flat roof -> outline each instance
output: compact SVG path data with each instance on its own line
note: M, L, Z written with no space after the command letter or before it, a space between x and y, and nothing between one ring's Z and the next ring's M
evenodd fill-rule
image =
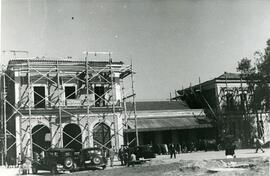
M57 65L62 66L85 66L86 61L84 60L75 60L57 59L38 58L28 58L26 59L18 59L10 60L8 63L8 68L13 67L23 67L28 66L28 64L36 66L53 66ZM89 60L88 62L90 66L97 67L103 67L109 64L116 65L123 65L123 62L116 62L104 61L99 61Z
M187 104L182 101L169 101L163 100L165 101L140 101L136 102L136 110L139 111L148 111L165 110L177 110L181 109L185 110L190 109L187 105ZM128 111L132 111L133 109L133 103L131 102L127 102L127 109Z

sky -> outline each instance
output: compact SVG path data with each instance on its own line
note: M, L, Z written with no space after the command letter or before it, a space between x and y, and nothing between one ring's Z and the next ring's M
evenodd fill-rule
M70 56L74 59L84 59L83 51L110 51L114 61L122 61L127 64L133 63L133 67L136 73L134 80L137 100L164 100L169 98L170 91L174 96L174 91L190 85L198 84L199 77L202 82L215 78L226 72L235 72L239 60L245 57L251 57L256 50L262 50L266 47L266 42L270 37L270 0L113 0L1 0L1 50L24 50L29 51L28 57L48 57L61 58ZM14 57L7 52L1 56L1 64L5 64ZM108 60L107 55L102 58L95 58L91 56L93 60ZM23 53L18 53L16 57L25 57ZM127 90L131 88L130 84L126 84Z

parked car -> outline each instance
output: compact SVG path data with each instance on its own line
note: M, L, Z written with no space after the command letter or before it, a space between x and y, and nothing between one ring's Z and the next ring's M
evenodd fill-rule
M205 151L212 150L217 150L215 151L223 150L223 146L220 142L219 144L216 139L204 139L203 142L204 147L203 147Z
M79 158L79 167L83 169L96 168L100 168L105 169L107 164L107 159L104 152L103 152L101 148L95 147L91 148L85 148L80 151Z
M151 158L155 158L156 156L154 150L153 152L153 147L149 145L139 145L141 146L130 147L129 152L130 154L133 153L135 154L137 159L142 158L146 159Z
M59 172L57 171L66 171L64 170L72 171L76 168L76 164L74 161L74 151L73 149L65 148L54 148L56 149L51 149L45 152L44 151L44 156L37 157L35 158L34 159L32 163L32 173L35 174L39 171L37 170L46 170L51 171L52 174L55 174Z

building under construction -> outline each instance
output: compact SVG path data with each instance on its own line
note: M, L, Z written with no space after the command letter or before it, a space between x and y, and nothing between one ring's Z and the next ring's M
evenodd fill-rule
M108 150L114 147L116 150L124 143L123 132L128 119L125 112L125 100L128 98L135 98L133 86L133 74L132 65L126 65L122 62L113 62L110 55L107 61L94 61L95 52L92 59L87 51L85 59L81 60L70 60L43 58L28 59L18 59L10 60L7 66L2 70L1 81L1 140L3 148L1 150L1 160L14 164L20 161L22 157L32 159L34 152L39 153L48 149L58 147L73 148L76 152L85 147L98 146ZM124 87L123 79L129 76L132 78L132 90L131 95L126 97L123 93Z
M270 141L270 131L269 114L266 112L258 112L257 114L250 111L249 103L252 97L252 94L248 88L247 80L243 79L240 74L234 73L226 73L226 72L218 77L208 81L177 91L177 96L173 99L180 99L188 104L190 108L201 108L205 109L206 114L214 122L215 126L218 130L219 138L217 139L221 139L225 135L233 135L241 143L241 147L249 147L253 145L253 139L255 135L257 135L264 138L265 142Z

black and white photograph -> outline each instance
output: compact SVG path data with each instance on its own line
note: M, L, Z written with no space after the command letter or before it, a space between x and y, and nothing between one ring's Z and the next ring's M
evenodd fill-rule
M218 176L270 176L270 0L0 0L1 27L0 46L0 176L18 176L22 175L39 176L57 175L62 176Z

